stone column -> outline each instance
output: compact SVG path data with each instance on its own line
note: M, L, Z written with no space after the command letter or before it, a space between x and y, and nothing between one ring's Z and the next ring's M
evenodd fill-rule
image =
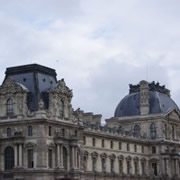
M163 168L164 166L163 171L164 171L163 174L166 175L167 173L167 158L162 159L164 160L164 164L163 162L164 165Z
M176 175L180 174L178 172L178 158L175 159L176 171Z
M19 147L19 166L22 167L22 146L24 145L20 144Z
M74 154L74 146L72 146L72 154L71 161L72 165L71 163L71 168L74 169L75 167L74 168L75 164L74 166L75 159Z
M15 144L15 167L19 166L18 165L18 164L17 161L18 163L17 154L18 153L17 150L18 152L17 144Z
M57 166L59 169L60 165L60 146L61 145L57 144Z
M74 158L75 162L74 163L75 169L77 169L77 147L74 147Z
M174 175L178 174L177 173L177 170L176 167L177 169L176 164L176 159L173 159L174 171Z
M60 147L60 165L63 169L64 166L63 161L63 148L61 144Z
M167 171L166 172L167 175L170 176L170 168L171 170L170 162L169 158L166 158Z
M37 166L37 148L34 148L33 151L33 156L34 168L38 167Z

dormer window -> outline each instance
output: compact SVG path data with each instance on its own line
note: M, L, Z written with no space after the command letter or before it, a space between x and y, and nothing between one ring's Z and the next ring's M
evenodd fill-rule
M63 117L64 115L64 103L61 99L59 108L60 114L60 116Z
M13 100L11 98L7 100L7 105L6 103L7 109L7 114L8 116L12 116L14 112L13 109Z

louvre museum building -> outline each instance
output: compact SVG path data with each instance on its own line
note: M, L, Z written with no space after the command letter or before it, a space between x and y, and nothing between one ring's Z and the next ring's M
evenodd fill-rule
M6 68L5 77L0 87L0 180L97 180L176 180L180 179L180 112L178 107L175 102L171 99L170 92L166 87L154 82L149 83L143 80L135 85L130 85L127 94L117 105L113 116L106 120L105 125L101 125L101 114L87 113L80 109L74 110L71 103L73 95L72 90L68 87L63 79L57 80L55 70L50 68L35 64Z

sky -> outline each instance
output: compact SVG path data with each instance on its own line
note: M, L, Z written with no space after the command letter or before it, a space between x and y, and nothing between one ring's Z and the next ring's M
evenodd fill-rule
M102 114L104 119L111 118L114 114L115 109L117 105L124 96L128 94L129 88L129 84L138 84L141 80L154 81L166 86L171 92L172 99L180 106L180 85L179 81L180 73L180 0L87 0L0 0L0 82L3 81L5 69L8 67L36 63L56 69L58 80L64 78L66 83L73 91L73 96L72 103L75 111L79 107L86 112L92 112L95 114Z

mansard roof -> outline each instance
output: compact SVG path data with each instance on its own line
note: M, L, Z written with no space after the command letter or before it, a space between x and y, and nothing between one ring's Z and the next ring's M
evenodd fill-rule
M46 92L50 90L54 90L56 88L57 84L56 74L55 70L41 65L35 64L28 64L30 65L26 65L20 66L7 68L5 73L6 75L5 80L9 77L13 80L20 84L25 88L27 88L29 90L28 101L28 106L30 110L35 111L33 110L38 110L38 104L41 98L42 99L43 99L45 106L45 108L48 108L48 96Z

